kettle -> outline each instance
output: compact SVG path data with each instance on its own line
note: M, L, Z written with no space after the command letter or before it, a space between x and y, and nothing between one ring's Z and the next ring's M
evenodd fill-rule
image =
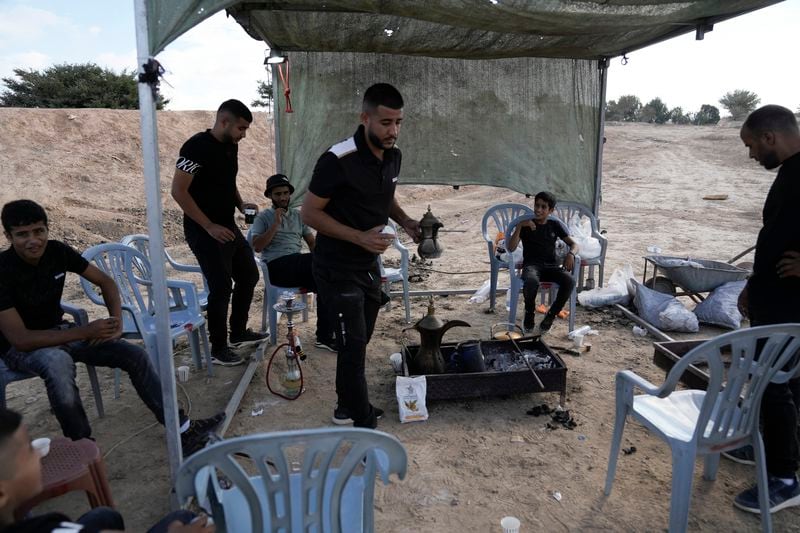
M431 295L427 315L421 319L409 328L403 330L413 329L420 333L420 346L418 352L410 362L412 367L412 373L419 374L441 374L445 372L445 362L440 349L443 334L453 327L458 326L472 327L471 325L461 320L453 320L445 322L436 316L433 297Z
M444 224L436 217L432 213L429 204L428 210L420 221L419 225L421 233L421 237L417 252L420 257L424 259L434 259L440 257L443 251L443 247L438 241L438 231Z

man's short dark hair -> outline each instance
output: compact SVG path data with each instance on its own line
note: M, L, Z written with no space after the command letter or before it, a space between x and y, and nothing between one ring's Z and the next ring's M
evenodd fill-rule
M554 209L556 205L557 201L555 196L551 193L546 191L541 191L535 195L534 200L540 200L544 201L548 205L550 209Z
M795 134L800 134L800 130L794 113L785 107L777 105L766 105L750 113L744 123L741 129L746 129L754 135L759 135L767 131Z
M253 117L252 113L246 105L240 101L235 99L230 99L222 103L218 109L217 114L228 113L237 118L242 118L251 123L253 121Z
M365 91L363 101L362 110L368 113L376 110L379 106L383 106L392 109L398 110L403 108L404 104L402 96L398 90L392 85L385 83L378 83L371 86Z
M11 232L13 227L23 226L40 222L44 222L46 227L48 223L47 215L43 207L31 200L22 199L9 202L4 205L0 217L4 229L7 233Z

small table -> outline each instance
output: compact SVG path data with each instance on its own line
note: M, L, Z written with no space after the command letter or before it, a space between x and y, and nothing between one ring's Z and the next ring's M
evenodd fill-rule
M15 510L15 517L20 520L34 507L42 502L75 490L81 490L86 492L91 508L102 506L114 507L114 505L106 474L105 464L99 449L94 441L90 439L73 440L62 437L52 439L49 454L41 459L43 491L23 504Z

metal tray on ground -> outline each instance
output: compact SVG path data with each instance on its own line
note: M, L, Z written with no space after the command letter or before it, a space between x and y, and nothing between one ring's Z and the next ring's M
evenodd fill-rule
M562 359L557 355L538 337L523 338L516 341L521 350L530 350L542 352L552 358L553 368L540 368L535 370L545 388L541 388L528 368L506 371L491 371L467 373L426 374L427 389L426 400L450 400L544 392L559 392L561 406L565 403L567 367ZM486 359L490 360L498 353L511 354L516 352L513 342L506 340L481 341L481 348ZM407 361L418 353L419 345L409 345L403 348L403 367L405 376L409 375ZM442 343L441 350L444 358L447 362L456 349L459 342Z
M653 342L654 350L653 362L660 368L664 370L667 374L677 362L692 349L703 343L709 339L702 339L698 340L661 342ZM708 385L709 375L703 370L705 365L699 362L696 364L690 365L680 378L680 382L684 383L688 388L705 390ZM723 364L727 367L730 363L729 359L730 353L723 350L722 354L723 358Z

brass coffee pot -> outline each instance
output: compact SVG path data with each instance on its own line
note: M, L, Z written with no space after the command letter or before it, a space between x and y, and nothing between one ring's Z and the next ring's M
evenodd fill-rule
M455 326L471 327L471 325L461 320L452 320L445 322L436 316L433 297L431 296L429 301L428 314L412 326L403 330L414 329L420 333L420 347L415 357L410 361L412 374L442 374L445 370L445 362L440 349L442 337L446 331Z
M421 239L417 251L418 255L424 259L432 259L440 257L444 249L438 241L438 231L444 224L436 217L432 213L429 204L428 210L420 221L419 225L421 232Z

